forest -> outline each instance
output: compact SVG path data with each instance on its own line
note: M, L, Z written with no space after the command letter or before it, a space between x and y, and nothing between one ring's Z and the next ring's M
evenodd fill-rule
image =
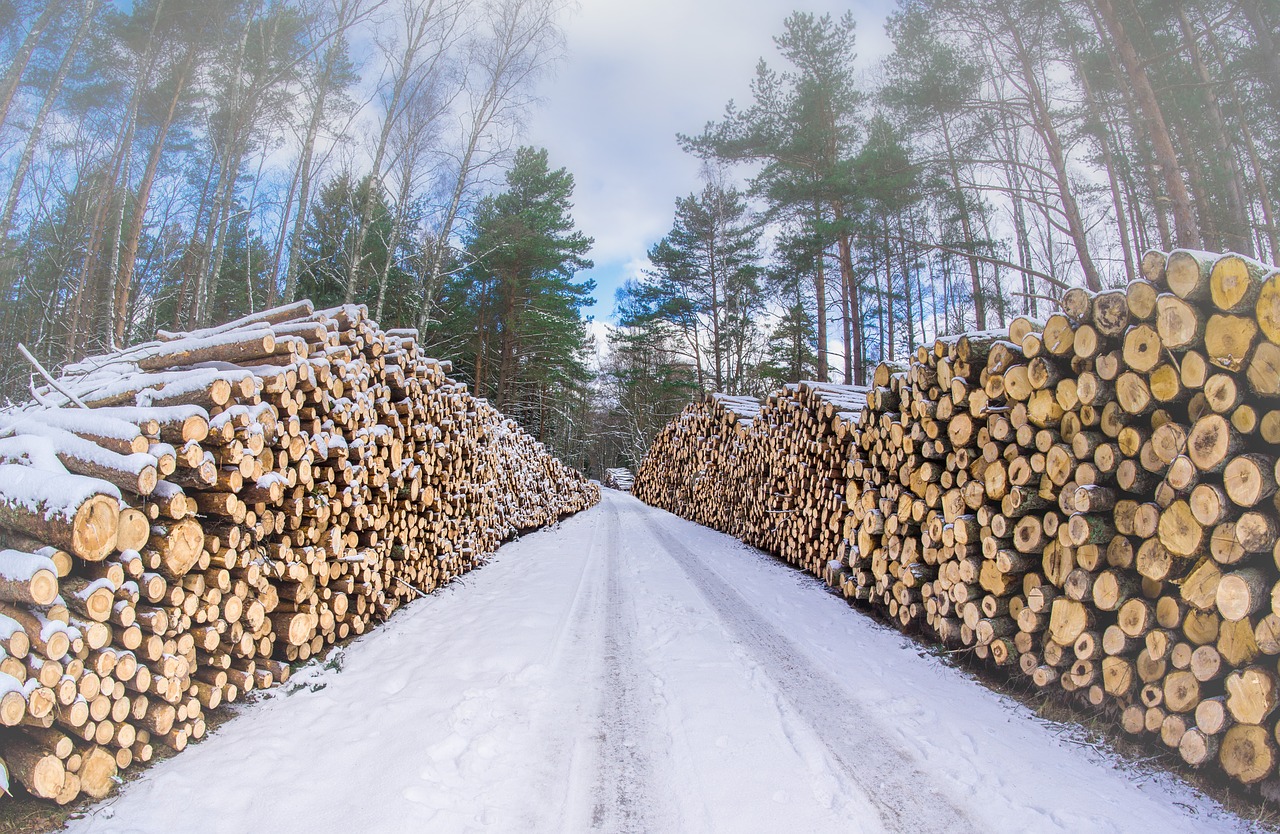
M1235 251L1273 264L1280 256L1280 231L1270 187L1280 172L1280 2L1262 0L900 0L885 24L892 51L874 64L859 60L856 16L789 15L751 78L751 96L674 139L701 163L703 176L674 201L670 231L649 249L649 267L619 291L607 345L592 346L583 316L595 288L585 276L593 245L572 219L573 174L542 150L522 143L522 121L536 104L537 84L564 53L564 0L0 0L0 349L15 358L19 342L50 368L150 338L156 330L202 327L305 296L321 307L360 302L387 328L409 327L465 381L572 464L592 470L636 463L660 427L702 389L754 395L802 378L859 383L880 360L900 360L933 335L1000 327L1016 314L1043 318L1066 288L1120 286L1149 248ZM25 399L32 368L15 360L0 368L0 396Z

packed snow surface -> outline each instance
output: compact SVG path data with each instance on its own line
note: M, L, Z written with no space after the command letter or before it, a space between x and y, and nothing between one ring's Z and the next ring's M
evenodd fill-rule
M385 625L304 670L176 758L159 764L70 826L73 832L463 832L1207 832L1248 830L1246 824L1182 783L1093 747L1072 727L1046 722L1016 702L994 693L900 635L853 610L819 583L734 540L607 490L601 506L501 549L488 567L398 613Z

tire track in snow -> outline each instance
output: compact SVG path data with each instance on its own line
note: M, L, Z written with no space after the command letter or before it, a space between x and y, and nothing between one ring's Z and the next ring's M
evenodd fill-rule
M863 719L858 704L839 683L807 659L790 640L767 623L731 585L655 517L653 509L641 505L636 508L652 536L714 610L726 628L774 683L783 699L801 720L809 724L832 758L874 803L887 830L904 834L955 834L978 831L966 813L933 787L930 779L892 739Z
M634 613L628 606L628 594L619 576L619 560L624 557L619 545L620 537L617 506L609 500L602 523L606 529L603 557L604 604L601 614L603 631L601 645L601 699L596 738L598 745L599 769L594 789L591 825L594 830L613 832L652 832L663 828L657 822L657 794L653 788L653 771L648 756L647 710L639 686L636 651L634 645L636 626Z

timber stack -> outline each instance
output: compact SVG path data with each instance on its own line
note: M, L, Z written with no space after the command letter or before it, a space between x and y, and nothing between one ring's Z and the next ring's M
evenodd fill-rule
M610 468L605 470L605 477L602 483L607 488L628 492L632 491L634 484L634 477L630 470L621 466L620 468Z
M866 388L803 381L774 393L764 403L745 397L709 394L702 403L692 404L660 433L639 469L635 491L640 499L736 537L779 556L821 577L840 556L844 506L845 452L853 423L865 404Z
M1096 293L1070 289L1046 321L1014 320L1006 330L946 337L915 351L906 364L878 366L858 419L850 421L844 471L844 556L826 578L847 597L882 611L900 626L972 653L1043 688L1113 717L1125 731L1158 739L1194 768L1210 764L1245 785L1273 778L1280 763L1280 521L1280 271L1245 257L1177 249L1145 255L1141 273L1124 287ZM759 490L778 477L757 453L751 474ZM739 514L757 516L763 508L744 503ZM636 494L645 493L645 460Z
M205 733L207 711L288 678L290 666L385 619L401 605L476 566L506 538L591 506L600 489L555 459L518 426L448 377L450 366L421 354L414 331L382 331L359 305L319 311L302 302L194 333L159 333L154 341L68 366L54 385L33 389L37 402L0 414L0 726L0 759L10 778L36 796L67 804L81 794L105 796L119 770L150 759L159 745L178 751Z
M642 501L746 541L752 539L742 508L749 503L750 477L754 471L746 456L749 433L761 410L761 404L757 399L710 393L700 402L691 403L660 432L638 469L633 492Z
M840 557L845 506L845 474L848 443L854 423L865 405L867 388L812 382L803 382L784 387L767 398L750 430L747 461L752 477L741 476L754 487L754 496L743 509L752 536L746 541L822 578Z

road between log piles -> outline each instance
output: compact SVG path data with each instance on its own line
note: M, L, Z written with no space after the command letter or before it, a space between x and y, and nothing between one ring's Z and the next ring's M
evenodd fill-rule
M730 538L651 508L623 493L607 491L601 506L502 548L487 567L395 614L389 622L294 676L176 759L158 764L70 825L70 831L226 831L767 832L1034 832L1245 831L1248 825L1178 781L1083 744L1076 730L1041 720L1020 704L992 692L824 590L818 582Z

